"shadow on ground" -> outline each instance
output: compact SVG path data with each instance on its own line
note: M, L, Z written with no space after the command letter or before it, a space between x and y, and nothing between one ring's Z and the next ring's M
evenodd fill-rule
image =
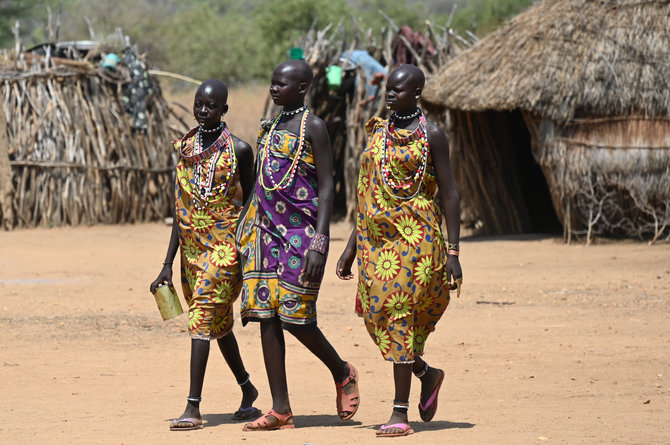
M424 431L430 431L454 429L468 429L473 428L475 424L464 422L438 421L433 421L429 422L409 422L412 429L417 433ZM373 425L362 425L357 428L364 428L368 429L379 430L382 424L375 424Z
M343 421L336 415L320 415L300 415L294 416L294 421L297 428L312 427L329 427L352 426L356 426L361 425L361 422L353 421ZM255 420L255 418L243 421L233 420L233 413L225 413L223 414L205 414L202 418L206 421L206 425L211 427L220 425L233 424L239 424L241 429L244 424Z

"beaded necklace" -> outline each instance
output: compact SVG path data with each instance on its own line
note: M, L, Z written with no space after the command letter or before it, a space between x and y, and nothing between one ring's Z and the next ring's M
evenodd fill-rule
M422 111L418 109L419 122L417 127L412 133L405 137L397 137L395 134L395 122L398 118L395 111L388 120L384 128L384 133L382 143L382 149L381 170L384 183L392 194L398 198L407 200L413 198L419 193L425 174L427 166L427 159L429 148L426 130L426 120ZM393 144L398 145L406 145L418 139L421 141L421 154L420 163L415 172L403 178L399 178L391 173L388 151L389 147ZM419 183L413 195L407 197L397 195L396 191L402 190L406 190L413 186L415 183Z
M304 105L292 111L282 111L282 115L285 116L292 116L298 114L303 111L306 110L307 107Z
M209 130L202 127L204 126L200 125L198 128L199 134L200 132L205 133L215 133L218 131L222 130L222 128L224 125L223 121L222 123L221 121L218 126Z
M190 156L184 156L182 151L182 158L193 162L195 190L200 197L202 201L206 201L217 192L223 189L223 196L226 196L231 185L237 166L237 160L234 154L234 144L230 133L224 122L217 128L221 128L221 133L217 140L208 147L204 148L202 140L202 129L199 127L195 138L193 150L194 155ZM230 165L224 181L214 186L214 181L216 170L216 166L222 154L225 154ZM209 156L209 163L205 162Z
M422 113L421 109L417 107L417 109L412 113L408 115L400 115L395 112L393 114L395 120L408 120L413 119L418 116Z
M309 112L308 108L304 106L297 110L286 112L281 112L273 122L271 127L267 134L263 150L261 166L260 179L261 186L267 191L283 190L292 184L295 173L297 169L298 162L301 156L304 144L305 125ZM279 183L276 183L270 171L269 148L271 140L277 125L283 116L292 116L302 111L304 111L300 125L299 135L294 146L296 153L289 169ZM270 172L267 175L272 183L272 187L266 186L264 177L266 171Z

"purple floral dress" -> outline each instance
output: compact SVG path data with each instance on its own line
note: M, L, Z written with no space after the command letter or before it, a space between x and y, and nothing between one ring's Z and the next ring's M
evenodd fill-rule
M237 239L244 280L242 288L241 309L243 325L249 321L278 316L284 323L299 324L316 323L316 302L321 281L309 282L304 279L305 256L315 231L318 206L317 176L311 147L306 141L301 151L298 146L298 138L294 133L284 130L274 130L267 145L267 132L260 137L257 165L257 182L246 213L240 219L237 230ZM300 157L295 159L299 151Z

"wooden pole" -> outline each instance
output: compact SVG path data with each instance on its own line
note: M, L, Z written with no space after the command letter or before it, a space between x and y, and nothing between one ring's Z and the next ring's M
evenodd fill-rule
M13 193L12 180L12 172L9 160L9 142L7 132L7 122L3 107L0 107L0 220L5 230L10 230L13 226L13 218L12 197Z

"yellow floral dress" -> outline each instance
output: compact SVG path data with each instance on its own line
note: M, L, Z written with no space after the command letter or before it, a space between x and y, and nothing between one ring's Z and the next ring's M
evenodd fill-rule
M415 356L421 356L428 336L434 329L449 303L448 279L446 275L446 245L440 228L442 218L440 206L434 199L437 187L431 156L428 150L426 171L422 181L405 190L393 190L383 181L381 165L383 154L383 144L386 120L374 117L366 126L369 141L363 152L358 184L358 215L356 229L359 278L357 297L357 307L365 322L365 326L386 360L402 363L412 363ZM402 178L416 170L421 161L423 141L419 138L405 145L391 144L387 155L390 174ZM410 133L403 130L395 130L402 137ZM412 198L418 187L418 193Z
M196 164L181 157L177 166L175 192L181 259L181 277L183 293L189 308L189 332L192 338L211 340L223 337L231 331L233 324L232 304L237 299L241 286L241 276L235 243L235 230L240 208L233 200L238 187L237 169L228 188L213 189L212 194L204 198L196 189ZM212 182L216 186L225 182L233 161L226 150L219 150L201 161L201 177L199 183L204 183L211 164L216 163ZM192 153L198 129L193 129L180 140L175 142L175 148L188 157ZM234 157L231 137L231 152Z

